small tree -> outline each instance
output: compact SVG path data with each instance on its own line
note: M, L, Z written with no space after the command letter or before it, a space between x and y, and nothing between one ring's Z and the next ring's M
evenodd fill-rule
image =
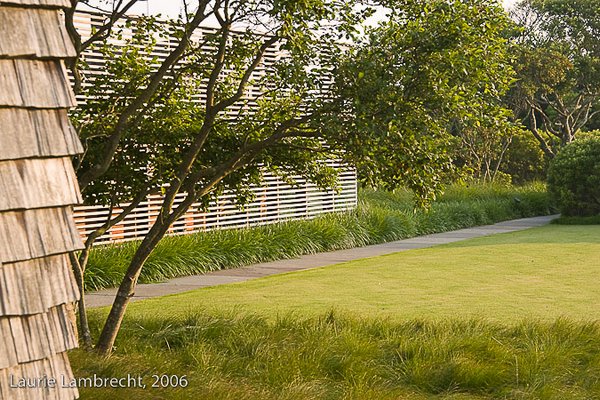
M270 170L290 180L295 175L301 175L324 187L335 186L335 171L319 161L341 157L340 146L328 146L321 138L321 133L316 123L320 115L337 107L337 100L325 95L326 81L330 79L333 57L342 48L338 44L344 35L351 34L356 20L350 6L342 4L248 1L226 1L216 6L212 11L220 26L214 33L204 35L201 43L190 43L187 56L180 58L177 69L173 69L174 86L184 86L191 82L203 82L204 103L195 105L181 137L168 145L175 150L173 169L162 170L161 176L167 176L164 197L158 218L142 241L129 266L98 342L97 349L104 354L110 352L129 300L132 295L144 262L175 220L182 216L192 204L199 201L205 204L227 190L235 193L238 201L247 198L250 185L261 181L263 171ZM114 152L106 153L106 146L98 143L96 160L92 160L88 170L108 159L112 162L118 161L120 154L126 154L128 130L123 130ZM262 76L255 74L268 49L278 47L284 56ZM108 171L89 183L88 187L100 187L114 180ZM264 34L254 33L248 26L255 28L257 23L263 24ZM246 92L250 83L260 90L249 96ZM174 202L178 194L184 195L184 200L175 207ZM108 121L102 124L110 129L115 124ZM214 52L202 51L202 47L214 48ZM320 24L323 20L329 21L330 25ZM142 81L140 91L147 87ZM164 153L157 148L157 156ZM131 89L138 90L134 84Z
M78 181L85 198L89 199L87 187L108 171L119 145L127 130L138 125L146 114L147 108L158 102L161 96L160 90L165 79L173 81L175 67L189 48L191 34L205 21L213 15L213 9L209 5L218 8L225 0L200 0L194 13L185 15L172 26L177 32L177 42L157 68L153 68L143 81L143 85L133 89L136 80L126 88L130 89L127 97L120 103L120 107L113 107L112 103L105 109L100 108L89 113L87 120L81 121L85 124L101 128L89 137L83 137L86 146L91 137L101 138L102 150L86 148L86 153L77 165ZM65 12L66 27L78 55L68 62L74 81L74 92L79 95L83 89L81 67L86 65L81 56L86 50L111 37L114 27L123 21L128 11L141 0L104 0L97 2L91 2L87 0L71 0L72 7ZM91 346L91 338L87 324L84 291L84 275L87 256L94 241L113 225L118 223L140 202L146 197L143 192L131 193L132 204L113 218L112 209L105 224L90 234L86 241L86 247L79 258L71 256L74 272L82 295L78 305L80 318L81 335L87 348ZM83 40L75 27L74 18L79 4L92 6L105 14L104 23L92 32L91 36ZM94 154L94 162L83 161L89 154ZM187 0L182 0L185 10L188 10ZM76 117L81 117L81 110L75 112ZM75 117L75 125L81 126L79 120ZM107 116L102 113L108 110L112 111ZM87 136L81 131L82 136Z
M141 112L143 116L136 124L128 126L114 155L111 166L102 177L92 181L84 190L86 204L108 206L109 211L104 223L87 236L84 248L78 257L71 257L81 294L79 305L80 334L86 347L92 346L85 308L85 293L84 276L90 251L96 240L127 217L150 194L160 192L172 176L181 156L178 147L187 135L198 107L191 99L199 91L197 82L189 81L183 85L180 81L184 72L180 70L176 73L165 76L149 103L145 104ZM72 113L72 120L84 145L85 152L78 160L77 170L88 170L99 161L107 138L119 113L145 88L157 62L155 55L157 39L167 40L177 22L158 23L154 17L140 17L126 21L113 33L117 37L123 37L124 29L134 34L117 47L109 36L91 44L88 50L102 54L103 73L98 75L86 69L80 72L80 93L85 99ZM117 212L116 207L129 203Z

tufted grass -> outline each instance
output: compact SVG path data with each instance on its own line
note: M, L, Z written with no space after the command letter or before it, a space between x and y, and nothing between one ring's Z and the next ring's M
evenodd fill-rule
M371 258L308 271L303 271L131 303L112 357L104 358L77 349L70 354L77 377L107 377L142 376L147 388L82 388L82 398L92 400L144 399L299 400L484 400L508 399L531 400L600 400L600 294L597 289L598 263L600 256L600 226L550 226L474 239L436 247ZM185 388L150 389L153 374L185 376L190 384ZM97 336L107 309L91 309L92 330Z
M332 399L382 400L469 399L591 400L600 398L600 325L561 319L551 322L526 321L508 325L492 323L478 319L433 321L423 318L399 322L378 318L358 318L332 312L308 318L287 315L273 320L260 315L241 313L198 313L178 317L132 317L124 324L115 355L107 359L81 351L71 352L70 356L77 376L122 377L128 375L141 376L147 387L118 389L90 388L80 390L82 398L92 400L145 399L313 400ZM153 374L185 376L190 384L185 388L152 389Z

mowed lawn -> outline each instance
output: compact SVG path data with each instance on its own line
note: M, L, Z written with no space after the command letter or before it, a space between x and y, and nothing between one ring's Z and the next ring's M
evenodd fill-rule
M495 235L427 249L414 250L316 269L273 276L236 284L215 287L131 304L128 313L135 316L184 315L200 310L236 311L275 316L292 313L300 316L321 315L331 310L356 317L371 316L383 316L396 320L419 318L438 319L456 319L482 318L497 322L516 322L526 319L550 321L562 316L574 320L600 320L600 226L549 226L514 233Z
M121 377L140 376L147 388L81 388L81 397L90 400L148 399L163 400L326 400L583 400L600 399L600 296L598 286L600 255L600 226L549 226L541 228L352 262L329 267L207 289L131 304L111 358L105 358L80 350L69 353L77 377ZM186 380L187 386L151 387L157 376ZM106 308L91 311L92 330L98 335Z

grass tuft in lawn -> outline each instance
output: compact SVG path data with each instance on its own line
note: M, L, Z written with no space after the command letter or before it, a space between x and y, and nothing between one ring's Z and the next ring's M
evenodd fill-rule
M252 314L236 312L224 313L205 312L192 314L179 318L134 317L127 320L122 330L114 357L105 359L79 351L72 352L71 357L78 376L88 376L95 372L101 376L143 375L160 374L186 374L191 385L184 389L83 389L81 397L87 399L128 399L133 398L178 399L377 399L595 399L600 397L600 327L597 323L578 323L562 319L552 322L526 322L509 325L496 324L477 319L462 321L454 320L434 321L422 319L400 322L377 318L354 318L332 312L313 317L281 316L274 320Z

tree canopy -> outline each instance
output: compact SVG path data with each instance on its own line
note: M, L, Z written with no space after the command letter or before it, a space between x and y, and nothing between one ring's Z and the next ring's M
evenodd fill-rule
M504 34L509 25L506 14L495 1L398 0L383 2L392 10L389 20L368 32L368 37L350 52L339 68L338 83L339 94L345 105L340 112L343 139L353 147L354 162L360 169L364 182L390 188L407 186L418 194L422 204L435 197L445 179L452 174L454 167L450 144L457 138L474 145L475 140L481 141L486 132L492 138L510 130L509 111L502 106L502 97L514 80Z
M561 147L573 141L578 132L588 130L593 117L600 111L600 0L525 0L518 4L512 15L520 29L514 40L514 65L518 75L518 82L511 94L513 107L539 142L546 155L552 159Z

